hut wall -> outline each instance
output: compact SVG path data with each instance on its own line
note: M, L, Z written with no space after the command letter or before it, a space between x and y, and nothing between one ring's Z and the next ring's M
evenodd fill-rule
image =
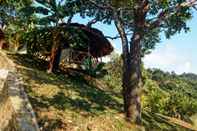
M65 63L71 63L82 64L83 61L90 56L88 52L79 51L68 48L63 50L62 49L61 61Z

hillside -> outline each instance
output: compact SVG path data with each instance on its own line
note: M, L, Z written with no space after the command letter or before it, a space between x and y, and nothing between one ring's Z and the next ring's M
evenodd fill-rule
M189 123L193 123L189 118L197 112L197 102L195 101L197 97L197 86L196 81L188 81L181 76L163 72L159 70L144 70L144 91L142 99L143 103L143 123L144 127L136 127L135 125L131 125L124 121L123 108L120 83L121 78L119 76L121 73L116 63L111 64L107 64L105 68L108 70L108 74L103 78L96 79L105 85L101 87L94 83L95 82L88 81L81 75L69 73L47 74L46 71L46 62L27 55L8 55L17 65L17 69L23 79L25 90L35 111L40 127L42 131L57 131L61 130L68 131L99 131L132 131L143 130L144 128L149 131L158 131L162 130L171 131L191 131L187 128L194 128ZM175 121L182 119L188 123L180 123L181 121L175 122L171 117L176 118ZM116 69L112 67L116 66Z

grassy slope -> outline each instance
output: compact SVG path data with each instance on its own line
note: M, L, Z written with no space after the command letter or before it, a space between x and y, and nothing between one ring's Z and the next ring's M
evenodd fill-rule
M97 87L89 82L85 81L82 77L79 76L73 77L61 74L46 74L46 63L28 56L12 55L11 58L17 63L19 71L24 80L24 85L37 116L39 124L42 130L47 131L56 131L60 130L69 131L86 131L90 130L95 131L136 131L140 128L138 128L125 122L122 112L122 100L121 95L117 95L117 90L107 88L103 89ZM144 111L142 115L143 115L143 123L146 129L151 131L170 130L177 131L175 130L181 131L187 129L179 128L153 113Z
M18 70L23 78L24 82L25 89L28 94L30 101L35 109L38 121L43 130L47 131L54 130L58 130L73 131L77 130L82 131L90 130L97 131L128 131L132 130L137 131L137 127L127 124L124 120L122 112L122 99L116 96L112 91L107 90L102 90L94 86L87 83L83 78L79 77L74 77L68 76L61 74L58 75L54 74L47 74L45 68L46 66L44 62L35 60L32 58L25 56L11 56L12 58L18 66Z

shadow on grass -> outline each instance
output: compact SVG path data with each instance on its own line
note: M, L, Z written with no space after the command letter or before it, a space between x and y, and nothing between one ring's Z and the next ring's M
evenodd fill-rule
M47 108L51 106L61 110L69 109L77 112L84 111L93 115L98 115L96 114L104 113L107 109L114 110L120 112L122 112L122 105L121 100L117 99L118 98L114 96L112 92L107 92L87 83L83 78L79 76L73 77L66 77L65 74L47 74L46 71L47 63L41 60L40 60L28 55L15 55L17 56L12 56L16 63L23 66L27 67L32 69L23 69L22 73L23 73L24 77L28 77L26 79L26 84L28 84L28 80L33 80L35 81L37 85L46 84L51 84L57 86L57 87L62 90L56 94L52 97L49 97L45 95L39 96L34 95L32 90L30 88L34 88L36 87L30 87L34 85L28 85L29 88L26 88L26 90L29 95L30 100L34 108ZM66 95L67 90L71 90L71 91L76 93L77 95L76 96L72 96ZM43 87L38 87L41 88Z
M64 123L59 119L51 119L47 117L45 117L41 120L40 120L38 124L41 125L43 125L39 128L43 131L51 131L60 130L60 128L65 129L66 126L68 126L64 124L66 123Z
M24 66L28 68L35 68L39 70L46 70L47 68L48 62L46 61L44 61L33 56L32 55L24 54L20 55L22 54L14 54L14 55L12 54L7 55L15 62L13 63L17 63L16 64Z
M91 86L84 84L84 82L77 81L72 81L73 86L60 87L66 89L71 90L77 93L78 95L73 98L73 96L68 96L63 92L59 92L51 98L50 98L46 96L41 96L31 97L30 100L33 103L34 107L41 107L47 108L51 106L52 106L60 110L70 109L71 110L77 112L84 111L89 113L92 115L96 115L104 113L105 110L109 109L114 110L120 112L122 111L122 103L117 100L110 94L106 93L106 92Z

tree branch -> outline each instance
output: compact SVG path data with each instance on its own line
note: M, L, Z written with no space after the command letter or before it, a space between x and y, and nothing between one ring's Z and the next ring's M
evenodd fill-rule
M94 24L98 22L99 21L95 18L93 19L87 23L87 27L91 27L93 23Z
M158 15L156 20L149 25L146 26L153 28L160 26L160 25L163 21L165 19L173 15L173 13L169 14L168 15L169 10L174 10L174 12L176 12L182 8L185 7L191 7L195 5L197 1L197 0L189 0L189 1L181 3L182 4L177 4L177 5L166 10L161 11Z
M197 8L195 4L193 7L197 12Z
M109 36L105 36L105 38L107 38L113 40L121 38L121 36L119 35L117 35L113 37ZM134 34L132 33L126 33L127 36L130 35Z
M113 37L109 36L105 36L105 38L107 38L113 40L121 38L120 35L118 35Z
M74 15L73 14L68 18L67 23L68 24L70 24L72 21L72 19Z

